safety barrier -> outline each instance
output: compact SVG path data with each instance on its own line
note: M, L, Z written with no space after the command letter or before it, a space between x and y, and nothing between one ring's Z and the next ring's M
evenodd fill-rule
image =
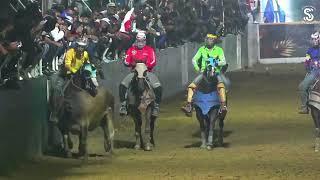
M46 135L46 121L48 112L47 108L46 87L46 78L40 78L32 80L19 82L22 88L18 90L13 89L9 90L0 89L0 98L1 96L0 105L0 173L16 164L20 160L40 155L42 154L43 145L47 143L44 142Z

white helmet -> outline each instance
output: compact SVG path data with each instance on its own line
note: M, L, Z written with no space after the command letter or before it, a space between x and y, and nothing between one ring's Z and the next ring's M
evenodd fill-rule
M311 35L313 45L315 46L319 45L320 41L320 33L318 32L316 32Z
M136 36L136 40L146 40L146 36L144 32L138 32Z
M138 34L136 36L136 46L140 49L142 49L146 44L146 36L144 32L138 32Z
M86 47L88 45L88 41L87 38L81 38L77 40L76 43L79 47L80 46Z

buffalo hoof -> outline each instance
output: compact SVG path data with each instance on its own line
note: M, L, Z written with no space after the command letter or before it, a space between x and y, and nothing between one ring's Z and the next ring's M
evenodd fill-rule
M140 145L138 144L137 143L134 147L135 150L140 150Z
M200 147L201 149L205 149L206 148L206 144L202 144Z
M86 155L85 155L81 158L79 159L83 162L81 163L88 163L88 158L89 160L88 156L89 158L88 154Z
M83 150L79 150L77 156L80 157L84 157L86 154L87 153Z
M112 143L105 143L104 146L105 152L110 153L112 153L113 149L113 147Z
M315 140L315 146L314 149L315 147L314 151L316 152L319 152L320 146L320 138L317 137Z
M153 144L151 145L155 147L155 143L153 138L151 138L150 143Z
M152 147L150 143L148 143L147 145L146 143L144 150L147 151L152 151Z
M72 158L72 154L71 151L66 151L65 154L65 158Z
M68 145L70 149L73 149L73 143L71 139L69 137L68 141Z

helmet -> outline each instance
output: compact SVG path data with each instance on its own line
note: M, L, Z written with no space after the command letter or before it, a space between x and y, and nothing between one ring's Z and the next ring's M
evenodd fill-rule
M85 50L87 46L88 42L89 41L85 38L81 38L77 40L76 43L76 47L75 49L78 55L82 54Z
M136 36L136 40L146 40L146 36L144 32L138 32Z
M211 33L207 34L206 38L218 39L218 36L214 34L209 34Z
M146 36L144 32L138 32L138 34L136 36L136 46L140 49L142 49L146 44Z
M208 48L212 48L216 42L216 41L218 38L218 36L214 34L207 34L206 39L205 38L206 45Z
M318 46L320 42L320 33L318 32L316 32L311 35L312 42L314 46Z
M76 41L77 46L81 46L86 47L88 45L88 41L87 38L81 38Z
M116 7L116 4L112 2L111 2L107 4L107 7Z

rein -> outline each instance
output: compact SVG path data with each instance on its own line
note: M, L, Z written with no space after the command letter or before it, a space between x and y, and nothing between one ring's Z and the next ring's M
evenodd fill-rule
M74 83L73 79L72 79L70 80L72 85L77 89L81 91L85 91L86 90L80 87Z

